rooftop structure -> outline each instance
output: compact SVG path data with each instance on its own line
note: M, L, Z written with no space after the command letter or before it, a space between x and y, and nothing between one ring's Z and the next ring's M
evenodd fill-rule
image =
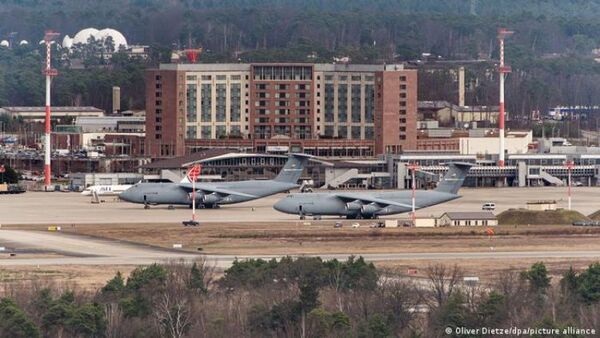
M104 116L104 111L101 109L89 106L83 107L52 107L52 118L55 119L70 117L76 118L81 116L96 117L100 117ZM0 108L0 114L7 114L14 118L20 117L40 122L44 121L45 115L46 107L42 106L38 107L6 107Z

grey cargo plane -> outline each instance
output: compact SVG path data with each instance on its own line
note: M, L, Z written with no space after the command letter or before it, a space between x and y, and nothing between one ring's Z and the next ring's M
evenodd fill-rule
M273 207L278 211L290 214L298 214L302 220L307 216L317 217L330 215L335 216L345 216L349 219L362 218L376 218L380 216L407 212L412 210L412 191L391 191L389 192L347 192L290 194L276 203ZM439 183L436 189L431 191L416 191L415 200L416 209L419 209L446 202L461 197L457 194L472 164L455 162L449 164L449 170Z
M298 154L291 154L279 175L271 180L251 180L231 182L205 183L195 183L196 202L199 207L214 208L224 204L231 204L244 202L287 191L298 187L297 182L309 157L308 155ZM192 183L145 183L139 182L120 194L119 198L125 201L144 204L147 209L149 205L167 204L172 205L191 205Z

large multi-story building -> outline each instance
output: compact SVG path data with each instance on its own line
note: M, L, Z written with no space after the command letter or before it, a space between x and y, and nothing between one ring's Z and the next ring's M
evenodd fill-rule
M384 153L395 153L416 149L417 71L406 69L401 65L359 65L337 64L269 64L165 64L146 73L146 122L146 153L155 158L178 156L203 149L219 147L258 151L301 151L322 156L371 156Z

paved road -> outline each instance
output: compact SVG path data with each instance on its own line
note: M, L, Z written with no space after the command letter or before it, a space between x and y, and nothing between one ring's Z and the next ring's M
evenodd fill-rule
M201 255L115 241L56 233L46 233L30 231L0 230L0 244L9 246L34 247L71 255L67 257L47 258L14 258L0 259L0 266L51 265L142 265L173 260L191 260L203 257L207 260L208 264L221 268L228 268L235 259L256 258L276 258L281 256L269 255L247 256L219 255ZM555 258L569 259L582 258L600 258L600 250L589 251L519 251L505 252L501 251L465 252L400 253L357 254L370 261L436 260L477 259L494 260L530 258L534 259ZM328 254L319 256L325 259L337 259L344 260L350 255L346 254Z

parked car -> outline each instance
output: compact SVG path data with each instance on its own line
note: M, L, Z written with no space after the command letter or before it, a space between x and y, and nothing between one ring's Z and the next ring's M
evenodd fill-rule
M385 223L383 222L378 222L370 224L369 228L383 228L385 227Z
M354 228L359 228L360 226L360 224L358 223L352 223L351 227Z
M489 202L487 202L482 205L482 210L489 211L494 211L496 207L495 203Z

